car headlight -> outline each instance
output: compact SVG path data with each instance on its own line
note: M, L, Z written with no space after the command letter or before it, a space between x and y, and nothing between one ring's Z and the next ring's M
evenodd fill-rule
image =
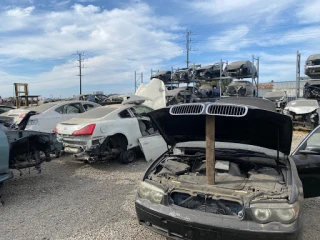
M138 188L138 196L143 199L146 199L152 202L153 203L160 204L162 201L164 194L164 190L161 189L153 185L146 182L141 182Z
M255 204L251 206L251 208L252 214L256 222L262 223L275 222L279 222L287 224L294 222L297 218L299 214L299 203L296 203L291 205L287 204L268 204L270 205L262 204Z
M30 119L27 124L28 125L37 125L38 124L38 120L37 119L31 120L33 119Z

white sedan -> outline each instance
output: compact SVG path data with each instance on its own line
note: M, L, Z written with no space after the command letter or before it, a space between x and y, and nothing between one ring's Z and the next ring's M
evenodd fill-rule
M100 105L95 103L84 101L60 101L58 102L54 102L48 103L34 107L23 109L17 109L11 110L5 114L6 116L14 118L15 124L19 125L19 129L31 130L35 131L52 133L55 127L59 122L67 120L76 116L95 107L99 107Z
M58 140L62 142L66 153L73 153L76 159L91 162L103 159L113 158L119 158L122 163L130 163L136 159L136 154L135 150L140 147L144 154L147 161L154 160L167 150L167 145L162 137L156 130L146 115L154 109L141 104L131 104L135 102L127 100L129 104L117 104L100 107L91 110L67 121L62 122L57 125L55 131L58 137Z

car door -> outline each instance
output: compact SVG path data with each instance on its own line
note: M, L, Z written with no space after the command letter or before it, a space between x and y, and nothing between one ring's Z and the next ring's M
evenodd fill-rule
M298 171L299 176L303 184L305 198L320 196L320 126L319 126L311 132L300 144L297 148L291 155L291 156L295 163Z
M146 161L153 161L157 159L159 157L166 151L167 151L168 147L166 143L163 138L155 128L155 126L151 123L150 118L146 115L150 112L154 110L148 107L144 106L139 105L141 106L135 106L130 108L130 109L138 121L140 130L142 135L142 137L138 139L140 148L144 154Z

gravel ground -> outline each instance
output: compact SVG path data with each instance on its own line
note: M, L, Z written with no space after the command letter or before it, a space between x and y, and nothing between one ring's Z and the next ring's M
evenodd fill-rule
M149 164L142 159L131 165L122 165L116 162L107 162L88 165L71 160L71 157L63 157L44 164L42 174L38 174L33 170L29 171L23 171L23 175L19 177L19 172L14 172L15 178L6 183L0 211L1 219L1 239L39 239L43 240L56 239L133 239L164 240L164 238L138 225L135 215L134 204L135 189L143 173ZM320 233L318 226L320 219L320 198L305 200L305 224L304 239L320 239ZM292 148L294 149L307 133L295 131Z

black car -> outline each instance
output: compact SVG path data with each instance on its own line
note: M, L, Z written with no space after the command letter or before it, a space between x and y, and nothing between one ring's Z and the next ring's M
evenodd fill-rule
M302 219L302 202L304 198L304 190L293 159L290 155L292 132L292 121L290 117L278 113L274 110L269 110L247 105L222 102L213 103L197 103L176 105L149 113L150 117L170 147L166 153L152 163L145 173L137 191L135 206L139 223L171 239L269 239L299 239L301 233ZM207 180L213 179L214 183Z
M320 180L320 126L316 127L299 145L295 151L293 152L291 156L295 163L301 180L302 180L304 190L305 198L316 197L320 195L320 190L319 186Z

